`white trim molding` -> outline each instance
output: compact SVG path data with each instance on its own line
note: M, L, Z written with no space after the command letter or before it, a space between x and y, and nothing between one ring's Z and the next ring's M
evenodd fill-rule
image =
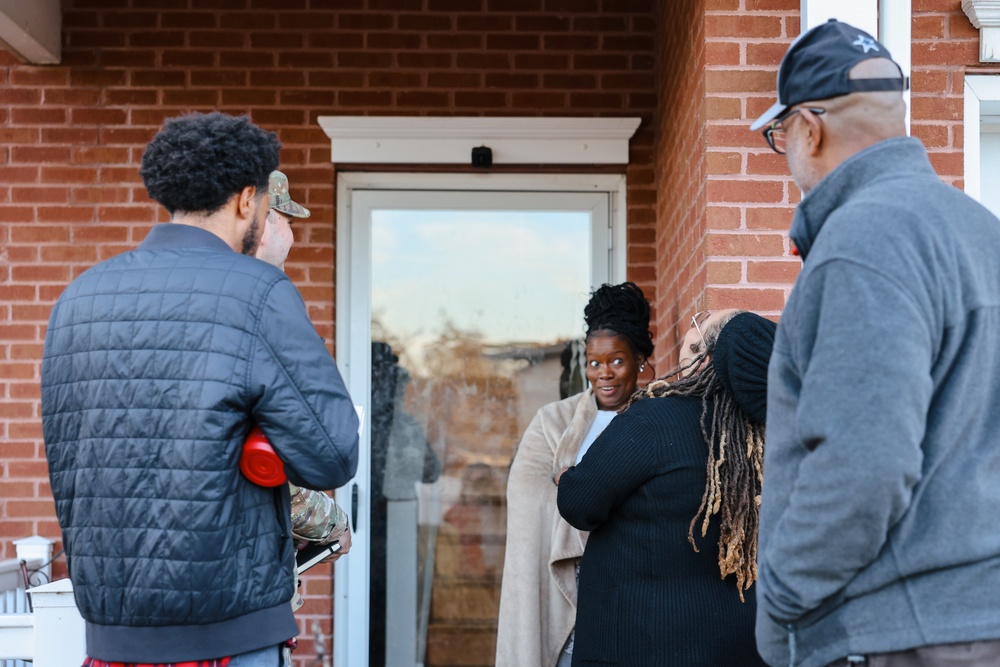
M628 164L629 141L640 124L640 118L468 117L391 117L369 116L320 116L318 122L331 141L331 162L336 163L369 164L471 164L471 149L479 147L491 148L493 165L545 164Z
M963 0L961 5L963 10L970 20L974 27L980 30L980 62L1000 62L1000 0Z

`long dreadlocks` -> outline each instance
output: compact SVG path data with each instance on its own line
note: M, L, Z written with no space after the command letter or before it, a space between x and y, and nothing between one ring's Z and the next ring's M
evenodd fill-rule
M765 427L749 419L737 403L733 395L725 389L711 363L705 363L714 349L722 328L738 311L704 332L705 349L692 363L654 381L633 395L628 405L644 398L677 397L702 397L701 421L702 433L707 447L706 484L699 508L689 525L688 540L697 553L698 547L693 533L699 524L702 538L706 535L712 517L718 514L720 531L718 561L722 579L735 573L740 597L757 579L756 559L760 496L761 492ZM673 381L668 380L687 368L700 368L697 372Z

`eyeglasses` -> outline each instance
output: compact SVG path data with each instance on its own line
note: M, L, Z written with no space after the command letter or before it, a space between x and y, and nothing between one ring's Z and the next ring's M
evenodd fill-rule
M702 330L700 328L700 320L708 319L706 318L712 311L706 310L704 311L699 311L692 316L692 324L693 326L700 336L703 348L707 348ZM704 318L701 316L707 316Z
M695 351L693 343L690 350L682 348L680 352L679 367L678 372L682 378L696 370L693 366L696 359L704 356L707 351L707 346L700 324L705 321L712 312L708 310L696 312L691 318L692 326L698 333L701 340L701 344L700 351Z
M785 129L782 125L784 122L795 114L805 109L816 115L822 115L826 110L822 108L808 107L798 107L769 123L762 133L770 148L775 152L779 154L785 154Z

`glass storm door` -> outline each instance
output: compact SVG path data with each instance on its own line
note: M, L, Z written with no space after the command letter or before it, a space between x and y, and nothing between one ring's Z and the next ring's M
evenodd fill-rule
M350 234L341 234L338 267L349 249L350 286L340 285L337 306L350 312L337 326L348 328L347 378L353 399L366 408L358 477L337 495L357 518L353 547L336 565L335 653L338 665L384 667L493 665L506 527L505 491L508 470L517 442L537 408L583 387L560 387L563 349L583 335L582 313L592 287L611 280L609 254L610 193L357 190L350 195Z

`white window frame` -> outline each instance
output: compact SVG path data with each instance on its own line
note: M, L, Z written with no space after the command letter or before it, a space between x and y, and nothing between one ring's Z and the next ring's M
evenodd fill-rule
M426 165L471 165L471 149L484 146L491 149L493 165L628 165L629 141L641 122L639 118L517 117L422 117L320 116L318 122L331 141L331 162L340 165L393 164ZM564 191L609 192L611 205L609 265L613 282L622 282L626 276L626 180L624 175L592 174L497 174L485 169L476 173L452 174L344 172L337 176L337 313L336 342L341 370L350 387L350 368L349 351L352 327L370 327L370 321L359 321L350 302L350 287L362 269L351 257L352 193L358 189L494 190L552 192ZM334 664L339 667L357 664L357 643L362 641L367 655L368 612L353 618L347 613L348 596L363 595L367 601L369 559L366 547L335 563L334 632ZM353 481L336 492L337 502L350 509Z
M352 236L356 191L367 194L372 190L397 191L477 191L563 193L567 192L606 193L610 204L608 233L609 238L607 262L609 279L616 283L626 280L627 247L626 213L626 177L617 174L483 174L345 172L338 175L337 183L336 312L336 342L338 365L351 392L367 393L368 377L352 378L351 371L355 366L365 369L369 366L370 344L363 351L351 341L370 340L370 304L352 304L352 286L370 285L370 263L355 254L360 246ZM350 512L352 506L352 486L357 481L359 486L359 539L349 555L335 563L334 626L334 666L341 667L363 663L368 651L368 603L362 612L350 599L368 600L369 564L369 545L366 537L370 522L366 476L369 472L368 448L363 446L360 455L358 476L336 492L337 503ZM370 414L365 414L364 435L370 433ZM592 260L598 266L604 265L604 259L596 257Z
M964 191L979 202L981 196L982 181L981 166L981 132L1000 131L1000 75L965 75L964 80L964 117L963 122L964 144Z
M879 37L879 12L880 4L879 0L802 0L800 8L801 32L805 32L831 18L835 18L865 31L874 36Z
M889 51L902 70L904 76L911 76L912 24L912 0L801 0L800 7L801 33L832 18L851 24L877 37ZM910 92L906 91L903 96L907 106L906 124L908 131L910 126Z

